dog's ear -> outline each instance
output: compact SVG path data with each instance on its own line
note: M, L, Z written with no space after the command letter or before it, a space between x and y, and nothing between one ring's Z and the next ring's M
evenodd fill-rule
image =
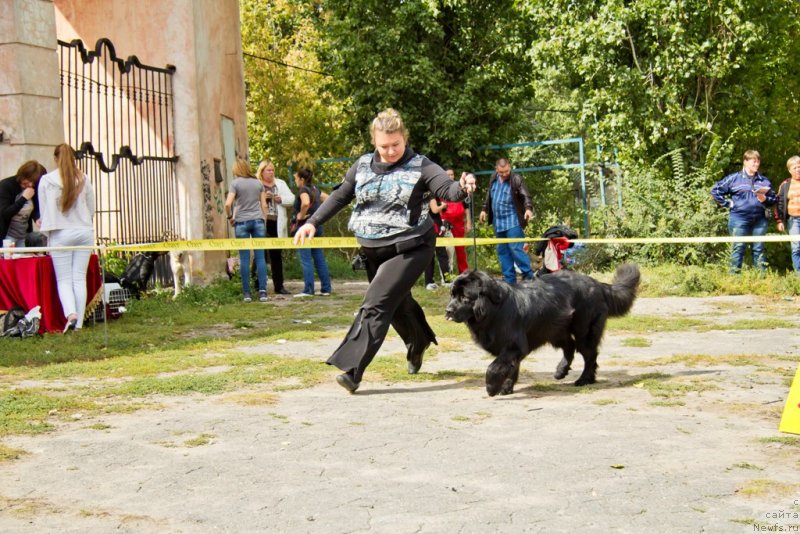
M489 298L488 299L484 293L480 293L474 302L473 307L473 314L477 322L480 322L487 318L494 309L495 307Z
M482 276L480 294L496 305L500 304L506 297L506 292L501 284L487 275Z

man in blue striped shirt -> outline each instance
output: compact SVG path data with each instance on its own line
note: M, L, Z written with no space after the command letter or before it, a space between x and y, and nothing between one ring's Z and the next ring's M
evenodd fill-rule
M479 217L480 221L494 225L495 238L524 238L524 228L533 216L531 197L520 175L512 172L510 163L505 157L496 161L496 171L491 178L486 199ZM511 284L516 284L515 264L519 269L524 280L533 279L533 273L528 255L523 249L523 242L507 244L497 244L496 248L504 279Z

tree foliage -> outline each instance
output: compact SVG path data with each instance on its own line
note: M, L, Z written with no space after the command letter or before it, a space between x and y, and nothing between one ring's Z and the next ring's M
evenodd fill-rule
M274 160L277 172L281 174L287 166L305 153L312 154L316 158L340 155L345 146L342 136L342 104L330 94L320 90L326 77L314 52L319 36L320 3L289 0L240 0L241 22L247 92L247 111L250 148L253 159L268 157Z
M701 165L715 137L727 138L734 130L739 134L733 145L737 154L746 147L757 146L770 157L772 147L783 152L800 131L800 126L785 112L787 102L796 106L800 83L796 76L798 47L793 36L797 33L800 10L795 0L726 0L711 2L704 0L556 0L546 4L536 1L525 2L529 16L548 38L538 38L528 53L535 69L550 69L581 108L582 120L597 143L618 148L624 162L649 163L675 149L685 150L688 165Z
M394 107L402 113L411 130L412 144L418 151L444 163L462 162L475 154L474 147L483 144L514 139L521 109L527 105L532 97L525 52L531 45L532 35L524 17L513 0L492 0L483 2L376 0L361 1L327 0L324 4L323 26L320 53L325 70L333 74L326 87L346 103L346 129L349 139L359 139L364 147L368 145L368 125L376 113L385 107Z
M800 2L789 0L492 0L312 0L241 0L244 51L323 73L322 75L246 57L251 146L256 155L269 154L285 165L304 150L314 159L357 154L369 148L368 125L378 110L391 106L401 111L411 129L411 146L438 161L461 168L487 169L501 152L475 150L479 145L583 136L589 157L618 163L607 182L621 181L622 211L611 198L606 209L597 206L597 175L590 173L593 231L629 236L725 233L725 214L709 199L708 190L723 174L739 166L744 149L755 148L763 154L763 169L776 186L786 174L784 161L799 150L800 122L795 118L800 96ZM575 172L527 174L539 215L530 232L571 216L574 227L582 217ZM640 247L635 253L659 261L670 258L686 263L712 261L724 252L724 247ZM528 151L510 151L515 163L535 165L578 162L571 147L546 147ZM593 146L603 147L598 158Z

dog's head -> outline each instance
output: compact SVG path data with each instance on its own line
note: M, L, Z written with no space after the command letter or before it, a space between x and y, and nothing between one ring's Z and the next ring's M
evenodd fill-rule
M513 378L514 372L514 362L508 359L496 358L487 368L485 379L487 393L491 398L499 393L506 395L513 391L514 382Z
M485 273L478 271L471 271L462 274L454 281L451 290L451 299L445 310L445 319L459 322L466 322L470 320L481 323L504 299L508 290Z

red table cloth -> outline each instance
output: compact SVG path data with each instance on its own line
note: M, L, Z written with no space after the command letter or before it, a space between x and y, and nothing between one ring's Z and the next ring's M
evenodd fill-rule
M35 306L41 306L40 332L61 332L66 324L58 294L51 256L32 256L12 259L0 259L0 310L8 310L17 305L23 308L26 313ZM96 304L101 298L102 282L97 255L91 255L87 273L87 297L86 318L91 314Z

